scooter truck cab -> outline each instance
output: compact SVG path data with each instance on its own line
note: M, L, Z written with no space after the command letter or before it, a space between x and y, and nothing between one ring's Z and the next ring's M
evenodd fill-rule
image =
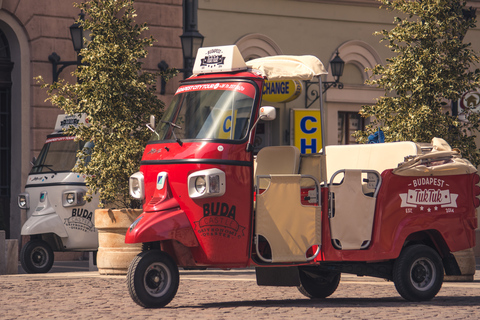
M378 277L394 281L397 290L406 300L419 301L432 299L440 289L444 274L460 274L454 253L474 246L475 209L480 202L476 197L480 190L475 184L480 180L474 167L457 153L423 155L416 143L406 142L351 146L327 146L318 153L302 155L295 146L275 146L262 148L255 157L252 146L258 122L275 119L275 108L262 105L262 89L266 81L279 79L308 80L326 73L321 61L312 56L272 56L245 62L235 46L201 48L198 53L192 77L182 82L164 116L153 131L140 164L140 171L130 177L130 194L143 202L143 212L127 231L125 243L143 243L143 250L131 263L127 276L128 290L133 300L143 307L163 307L174 298L179 284L178 268L240 268L252 266L256 268L257 284L273 286L296 286L305 295L312 298L325 298L334 292L339 283L341 272ZM320 104L319 117L324 109Z
M77 159L77 152L83 148L93 147L90 142L75 141L75 137L64 134L63 130L70 126L85 123L85 115L59 115L56 122L55 131L47 137L46 141L38 157L33 160L32 167L25 186L25 192L18 195L18 204L21 209L26 209L27 219L22 227L21 234L25 236L30 236L30 240L23 246L20 256L23 269L29 273L49 272L54 260L54 251L96 251L98 247L98 238L94 223L94 211L98 204L98 197L87 203L84 198L87 190L83 175L73 172Z

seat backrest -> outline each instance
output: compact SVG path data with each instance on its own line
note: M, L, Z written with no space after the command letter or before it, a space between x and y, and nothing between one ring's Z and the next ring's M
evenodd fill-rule
M269 146L261 149L257 154L256 163L255 176L261 175L280 174L297 174L299 170L300 160L300 152L298 148L294 146ZM269 185L267 181L265 185ZM259 187L263 189L262 186Z
M398 164L403 162L405 156L415 156L421 154L421 150L419 146L413 142L393 142L391 143L365 144L351 145L335 145L326 147L326 160L327 178L329 182L331 177L337 170L346 169L362 169L375 170L380 173L387 169L394 169L398 167ZM340 181L334 181L338 183Z

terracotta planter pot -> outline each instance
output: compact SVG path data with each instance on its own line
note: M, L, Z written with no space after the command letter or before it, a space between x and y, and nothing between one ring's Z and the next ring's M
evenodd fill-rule
M97 209L95 212L95 226L98 230L98 234L99 246L97 254L97 267L100 274L107 275L121 275L126 274L130 263L137 254L141 253L141 244L125 244L125 235L128 228L142 212L142 209Z

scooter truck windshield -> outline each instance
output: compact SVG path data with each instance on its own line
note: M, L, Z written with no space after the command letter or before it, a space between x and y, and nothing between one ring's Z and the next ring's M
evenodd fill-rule
M219 81L205 84L192 84L181 86L178 90L172 102L152 136L151 141L163 140L214 139L241 140L245 138L253 106L256 90L255 86L248 82L223 82Z
M77 159L76 154L83 146L85 142L75 142L73 136L67 136L60 135L56 136L48 136L47 140L34 164L30 173L57 172L66 172L71 171L74 167Z

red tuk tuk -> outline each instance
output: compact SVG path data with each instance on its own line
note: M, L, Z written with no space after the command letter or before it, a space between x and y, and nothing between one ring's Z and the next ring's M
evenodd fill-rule
M424 154L419 146L412 142L349 146L326 146L320 153L301 155L295 146L264 147L254 157L253 144L257 122L275 119L275 108L262 105L262 89L266 80L287 79L308 80L326 73L323 64L314 56L273 56L245 62L235 46L200 48L194 68L194 75L181 83L171 104L153 133L142 158L140 168L130 179L130 191L132 196L143 201L143 212L127 231L125 243L143 243L143 250L131 263L127 276L128 290L133 300L143 307L163 307L175 297L179 283L179 268L242 268L255 266L258 285L297 286L301 293L311 298L325 298L336 290L342 273L372 276L393 281L400 295L410 301L431 300L441 288L444 274L452 275L462 273L453 253L474 247L477 222L475 208L479 206L476 169L440 139L434 141L431 152Z

